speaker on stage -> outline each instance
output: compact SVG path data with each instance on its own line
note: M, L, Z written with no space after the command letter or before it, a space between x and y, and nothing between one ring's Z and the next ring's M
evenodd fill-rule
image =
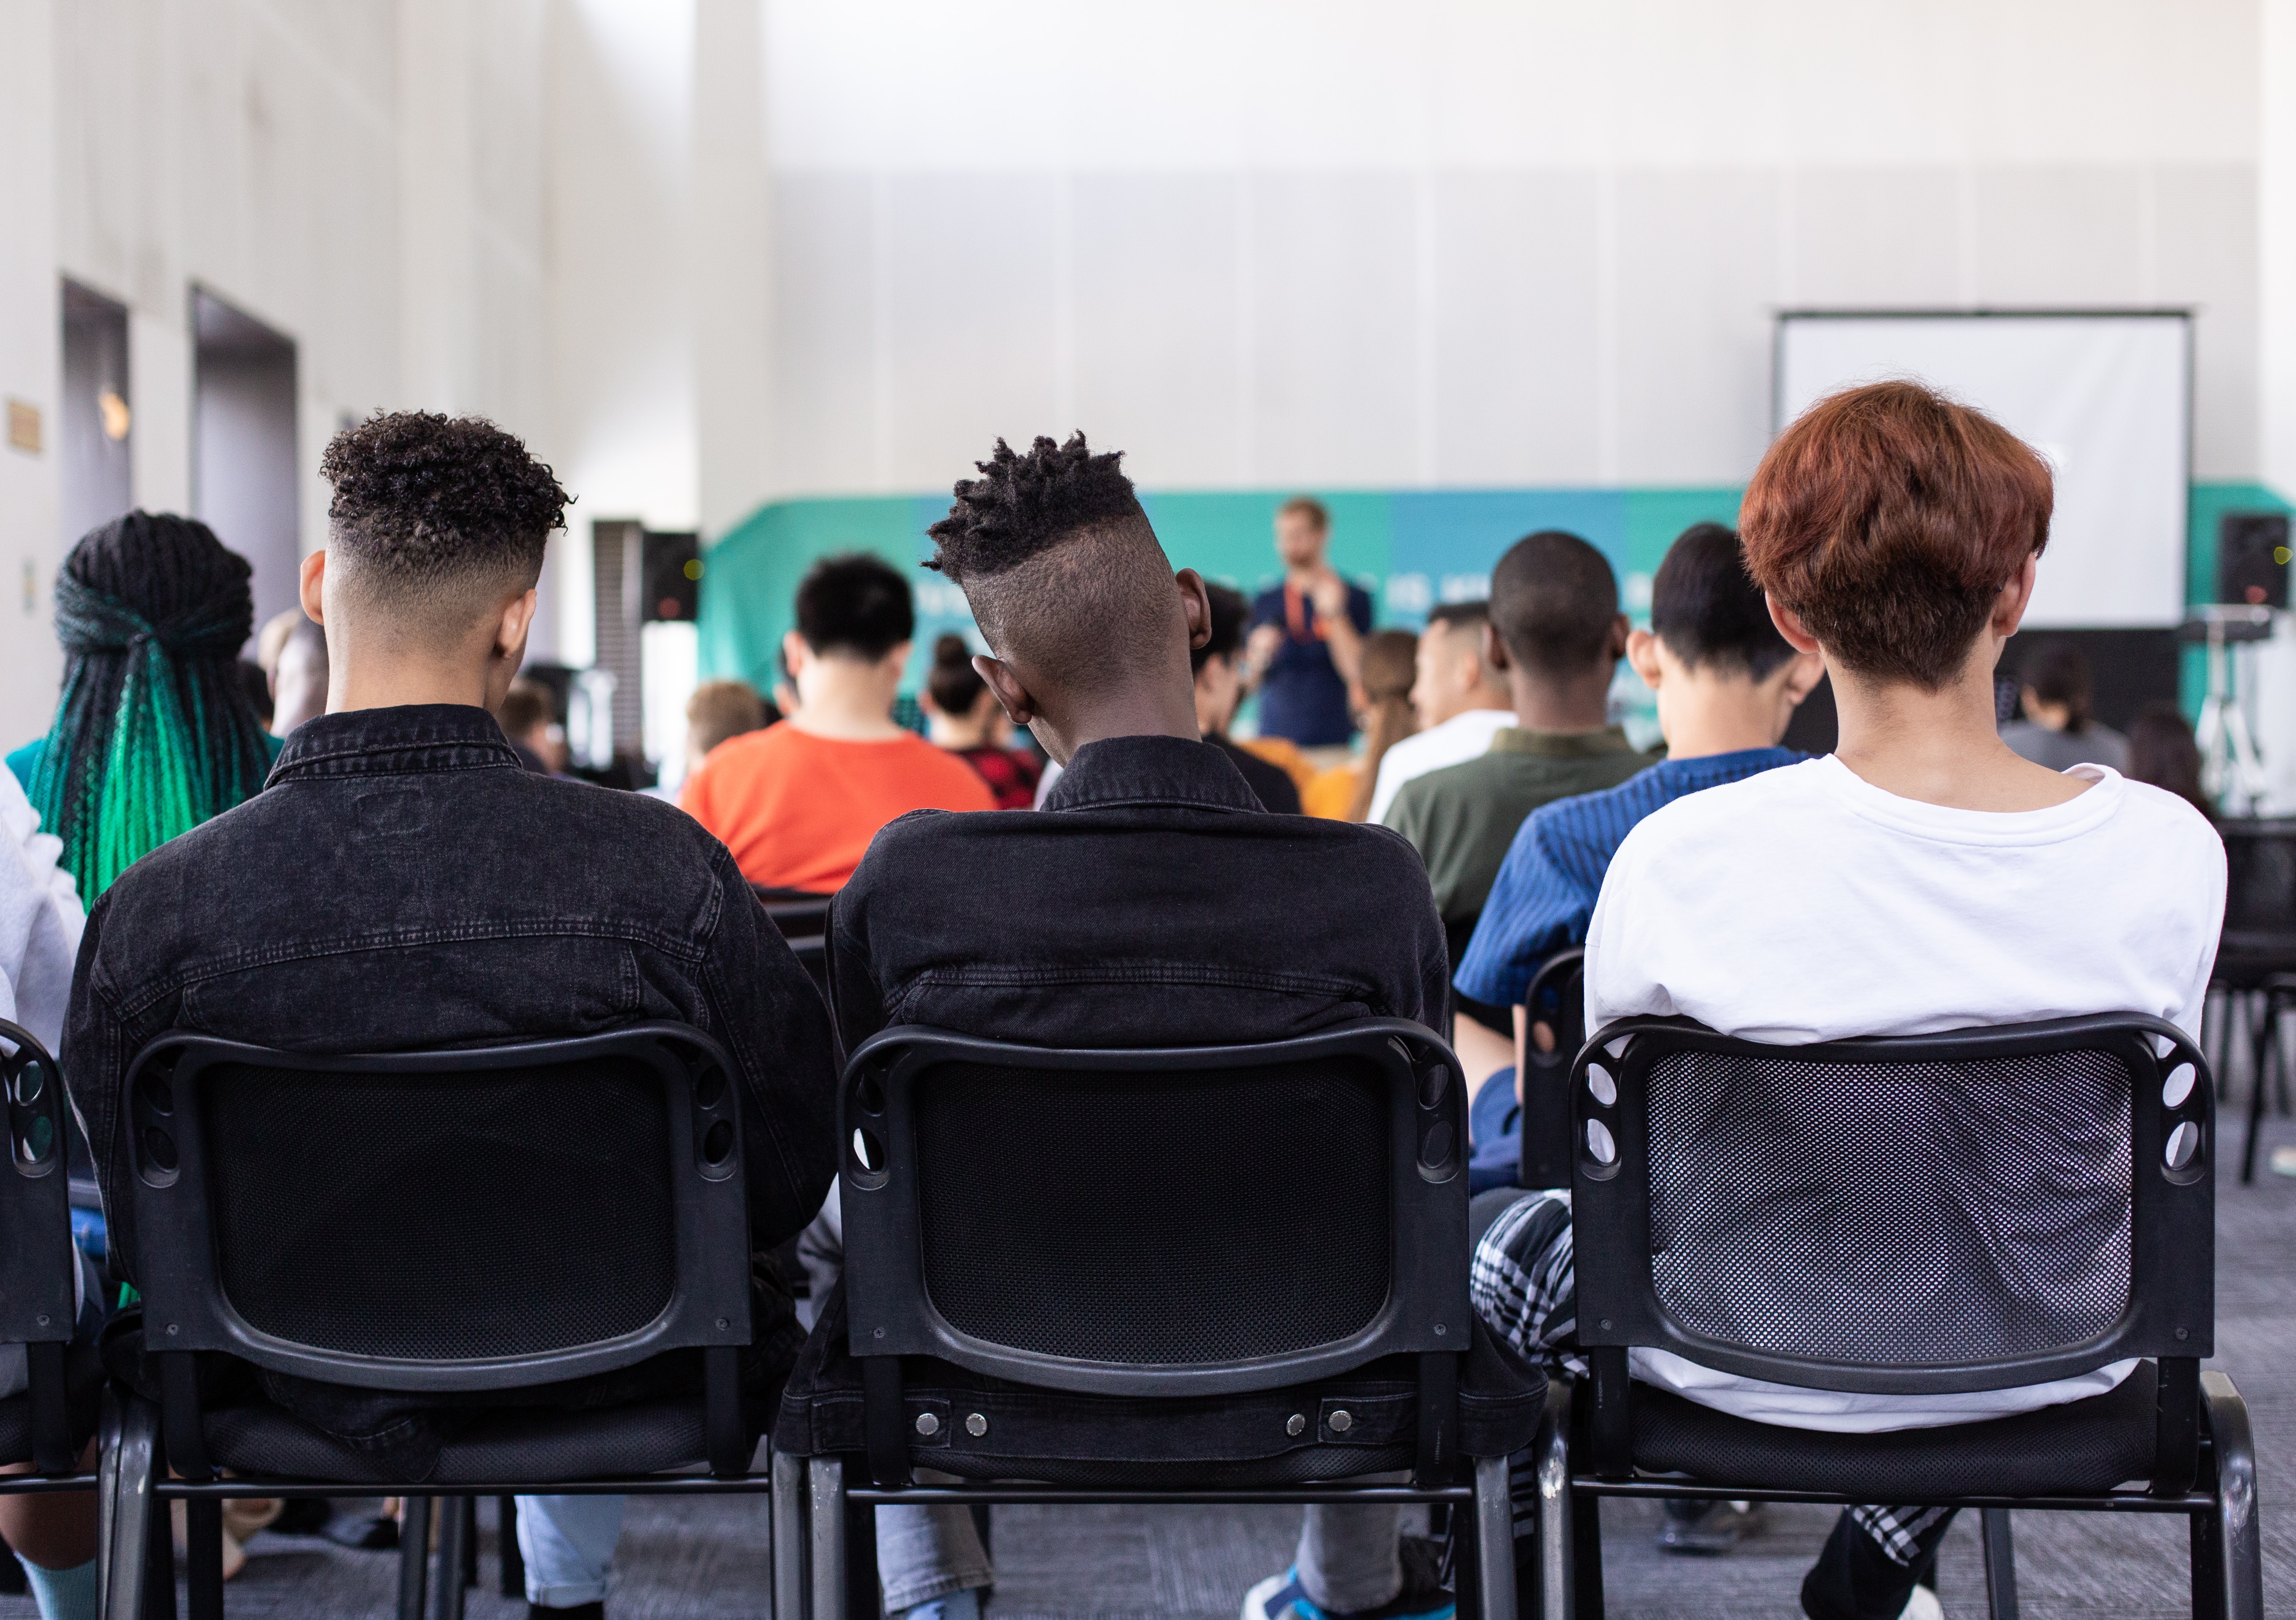
M2291 559L2290 520L2286 513L2228 512L2220 519L2218 601L2228 604L2284 609L2288 606L2288 569Z

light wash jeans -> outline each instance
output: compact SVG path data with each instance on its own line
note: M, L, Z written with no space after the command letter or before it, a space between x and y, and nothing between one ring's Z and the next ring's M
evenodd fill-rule
M979 1538L970 1510L962 1506L908 1507L878 1507L874 1513L879 1574L888 1615L962 1590L983 1588L994 1583L993 1567ZM841 1215L839 1186L833 1182L822 1210L799 1239L799 1256L807 1271L811 1300L816 1309L840 1275L842 1264ZM956 1483L953 1477L918 1469L919 1482Z
M603 1601L627 1500L621 1495L545 1495L517 1498L517 1536L525 1567L526 1598L530 1604L562 1608Z
M1400 1505L1367 1504L1359 1506L1313 1505L1307 1508L1295 1559L1300 1582L1310 1600L1327 1614L1343 1615L1377 1608L1395 1600L1402 1591L1403 1577L1399 1556Z

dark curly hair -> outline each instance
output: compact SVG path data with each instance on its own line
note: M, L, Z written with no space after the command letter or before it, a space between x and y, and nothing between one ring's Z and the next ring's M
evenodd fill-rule
M926 564L955 582L1002 573L1085 529L1145 519L1130 479L1119 470L1122 452L1093 454L1081 430L1062 445L1038 435L1027 454L1016 454L1001 437L988 462L975 463L983 478L957 481L951 512L927 531L938 544L937 556Z
M529 585L538 577L549 534L562 527L569 497L547 466L535 458L520 439L484 419L416 412L380 413L336 435L324 451L320 472L334 487L330 509L332 560L348 561L359 586L398 600L424 599L440 606L520 579Z
M981 478L957 481L951 512L929 528L938 552L927 564L961 585L993 653L1038 678L1062 683L1078 691L1119 684L1151 671L1185 678L1185 620L1170 565L1115 453L1095 454L1079 431L1062 446L1041 435L1024 455L999 439L989 461L975 463Z

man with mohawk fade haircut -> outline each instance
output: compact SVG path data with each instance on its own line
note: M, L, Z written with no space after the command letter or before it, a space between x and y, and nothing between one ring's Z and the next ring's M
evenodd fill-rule
M1199 736L1190 653L1212 634L1205 583L1193 569L1175 572L1114 454L1093 454L1081 433L1017 454L1001 441L933 528L936 569L964 591L990 650L973 661L1007 713L1067 768L1037 812L914 813L887 825L834 904L828 940L834 1008L847 1051L891 1024L926 1024L996 1039L1049 1046L1128 1047L1253 1043L1292 1037L1366 1016L1409 1019L1436 1029L1447 996L1445 943L1424 871L1407 841L1382 828L1266 813L1226 754ZM1296 1569L1255 1597L1257 1614L1447 1617L1453 1611L1417 1542L1399 1557L1393 1507L1311 1510ZM880 1562L888 1610L969 1620L990 1572L963 1509L879 1510Z

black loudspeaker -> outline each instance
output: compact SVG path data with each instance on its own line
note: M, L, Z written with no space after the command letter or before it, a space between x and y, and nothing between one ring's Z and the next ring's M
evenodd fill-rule
M704 569L695 533L646 532L644 536L642 560L644 590L640 599L642 622L691 621L697 616L698 585Z
M2220 520L2218 600L2220 603L2285 609L2288 605L2288 569L2291 559L2290 519L2285 513L2235 512L2225 514Z

